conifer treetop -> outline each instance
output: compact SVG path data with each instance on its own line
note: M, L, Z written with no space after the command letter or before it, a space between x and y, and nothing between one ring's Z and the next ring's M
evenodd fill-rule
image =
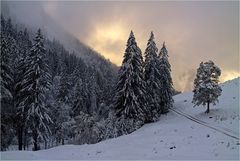
M165 41L164 41L161 49L159 55L160 58L163 57L167 59L169 56L168 57L168 52L166 48Z

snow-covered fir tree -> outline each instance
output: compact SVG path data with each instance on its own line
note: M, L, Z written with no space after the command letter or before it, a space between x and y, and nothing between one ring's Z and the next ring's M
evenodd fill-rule
M27 108L27 121L26 123L29 127L31 131L31 135L33 139L34 150L39 150L39 140L44 140L47 138L50 131L48 126L51 122L51 118L49 116L49 109L46 108L45 101L46 101L45 94L50 85L50 78L48 66L46 62L46 55L44 45L44 40L40 29L39 29L36 36L34 40L35 41L31 49L29 56L27 58L26 63L28 64L28 68L25 73L23 83L24 87L24 91L28 94L27 95L22 103L22 108Z
M0 69L1 74L0 78L1 84L0 82L1 88L1 150L6 150L9 145L10 144L13 137L12 119L11 118L13 113L12 112L12 105L11 107L12 98L11 87L13 79L12 78L11 57L11 51L9 39L11 39L10 34L6 31L10 31L7 28L6 22L3 16L1 14L1 42L0 46L1 52L0 56L1 64L1 71Z
M56 141L56 145L62 144L63 145L65 144L65 140L67 140L67 135L68 137L69 131L68 133L69 128L66 123L70 120L70 115L69 115L71 108L68 104L66 104L63 102L58 102L54 104L54 111L52 119L53 121L54 129L53 131L55 136L54 136Z
M219 76L221 75L221 71L220 68L215 65L214 62L210 61L204 63L202 62L201 61L200 66L197 70L197 74L196 77L194 81L194 86L193 93L194 91L193 100L192 102L196 105L194 106L198 106L202 104L203 106L207 105L207 108L206 113L209 113L210 104L213 103L214 106L218 100L218 98L221 94L222 90L220 86L218 85L219 81Z
M121 117L123 116L126 118L131 118L145 121L146 103L145 97L146 91L146 89L143 72L143 60L140 48L137 45L133 32L131 31L130 35L127 42L127 46L126 48L122 65L119 71L119 76L116 91L114 106L116 113L117 117Z
M69 93L71 86L69 79L69 74L67 72L63 72L60 78L60 84L58 90L57 96L57 100L61 103L68 103L69 101Z
M55 94L55 98L53 102L54 102L52 106L52 115L53 124L52 131L54 135L53 139L56 141L56 145L62 144L63 145L65 144L65 140L67 139L68 132L68 128L69 127L65 126L65 122L68 122L70 119L70 112L71 108L69 104L69 97L70 85L68 77L69 75L64 73L59 77L55 77L54 81L55 87L53 87L54 92Z
M10 88L12 80L12 71L10 63L11 59L10 60L11 56L10 53L9 44L7 36L2 33L1 34L1 47L0 45L1 49L1 81L1 98L11 98L12 96L10 90Z
M114 138L118 136L118 130L116 125L117 119L115 115L115 114L114 110L110 110L109 114L108 112L108 117L103 121L105 121L104 125L105 123L105 139Z
M160 62L159 68L160 78L159 76L160 84L160 92L159 90L160 104L162 113L164 113L168 112L169 108L171 108L173 105L173 101L174 101L172 97L173 95L173 84L171 74L171 66L168 60L168 52L166 48L165 42L164 42L159 54L159 64Z
M80 79L79 79L77 83L74 88L73 92L72 103L72 110L73 114L71 115L76 116L77 116L81 113L79 112L90 113L88 107L88 103L89 99L88 98L88 94L86 90L86 86L84 81Z
M96 70L94 70L96 68L90 69L90 73L88 74L90 74L88 79L89 81L87 85L89 90L89 96L90 106L90 110L89 110L92 115L97 113L96 112L98 107L98 102L97 100L99 91L100 91L99 87L97 83L97 75Z
M22 110L18 110L20 109L20 104L22 100L24 97L23 87L22 83L24 80L24 74L27 68L27 64L25 64L25 59L24 55L26 54L24 50L23 52L23 41L22 43L23 33L21 32L19 32L16 38L16 39L18 42L18 47L16 43L14 46L12 44L12 49L14 49L14 54L12 54L12 63L11 68L12 66L13 72L12 92L12 103L13 109L16 114L14 117L14 120L19 120L15 122L14 123L14 128L15 126L18 142L18 149L21 150L22 150L23 146L23 137L24 129L26 118L26 111Z
M160 65L159 60L157 56L158 49L157 48L154 40L154 36L153 32L151 32L150 37L147 44L147 49L146 47L145 53L144 74L147 87L147 93L149 94L149 98L147 94L144 96L148 98L148 107L147 112L149 121L153 121L157 120L161 113L160 100L160 96L159 98L160 93L159 93L161 86L159 78L160 78L159 65Z
M91 144L96 143L100 141L104 138L103 133L104 135L104 126L96 121L95 118L97 117L93 116L92 116L83 112L80 112L78 116L74 117L74 122L72 128L72 132L74 133L73 138L73 140L75 144L83 144L87 143Z
M24 134L26 130L24 130L26 118L26 111L21 109L20 106L19 108L21 102L24 98L25 97L25 93L22 88L24 88L22 83L24 79L24 74L26 71L28 63L27 65L25 61L25 60L27 56L29 53L31 46L31 42L28 35L27 30L17 32L14 28L12 32L12 36L9 34L11 37L11 42L8 47L10 50L9 52L11 56L11 64L10 64L12 71L12 75L11 90L12 98L11 102L14 115L13 114L13 118L14 122L13 122L18 141L18 149L21 150L26 148L26 146L24 146Z

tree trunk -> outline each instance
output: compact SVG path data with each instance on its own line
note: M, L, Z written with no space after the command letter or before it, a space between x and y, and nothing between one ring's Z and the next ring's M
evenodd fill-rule
M34 147L33 151L37 151L38 149L37 142L34 141Z
M64 145L64 139L62 139L62 145Z
M47 140L45 138L45 149L47 149Z
M26 148L28 151L29 148L28 141L26 144Z
M210 109L209 110L210 106L209 108L210 104L210 102L208 100L207 104L207 108L206 113L209 113Z
M37 142L38 135L36 131L34 129L33 134L33 140L34 144L33 151L41 150L40 149L38 146L38 140Z
M27 130L24 130L24 135L23 139L24 137L23 141L24 139L24 145L23 143L24 149L25 150L26 150L27 138Z
M24 128L20 127L18 129L18 150L22 150L23 144L23 129Z

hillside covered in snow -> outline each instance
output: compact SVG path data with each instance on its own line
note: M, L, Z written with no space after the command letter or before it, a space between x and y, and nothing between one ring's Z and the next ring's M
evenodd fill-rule
M116 138L107 140L96 144L86 145L68 145L60 146L46 150L34 151L13 151L1 152L1 160L7 160L11 159L18 160L34 160L38 159L43 160L69 160L73 159L77 160L88 159L102 159L106 160L121 159L127 160L132 159L160 159L175 159L184 160L188 159L209 160L216 160L220 159L229 160L239 160L239 82L239 78L226 82L221 85L223 91L218 104L215 106L210 106L210 114L205 114L205 107L197 107L193 108L191 92L180 94L174 97L174 108L166 115L162 116L158 122L145 125L141 128L133 133Z

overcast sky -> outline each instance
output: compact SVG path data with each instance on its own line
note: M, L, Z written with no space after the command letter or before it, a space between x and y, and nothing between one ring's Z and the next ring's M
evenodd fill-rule
M22 12L28 13L26 18L35 16L33 14L38 14L36 8L40 8L66 30L71 33L80 40L93 48L117 65L121 65L122 59L126 45L130 30L134 32L137 42L144 53L150 32L153 31L158 48L160 48L164 40L170 55L169 59L172 66L172 73L175 87L179 90L188 91L193 87L191 83L195 77L195 73L201 61L213 60L222 70L221 82L239 76L239 2L173 2L162 2L164 1L155 2L86 2L75 1L75 2L44 1L38 3L28 2L18 2L17 7L22 3ZM26 5L26 3L32 3L33 9ZM24 6L27 9L24 11L23 11Z

